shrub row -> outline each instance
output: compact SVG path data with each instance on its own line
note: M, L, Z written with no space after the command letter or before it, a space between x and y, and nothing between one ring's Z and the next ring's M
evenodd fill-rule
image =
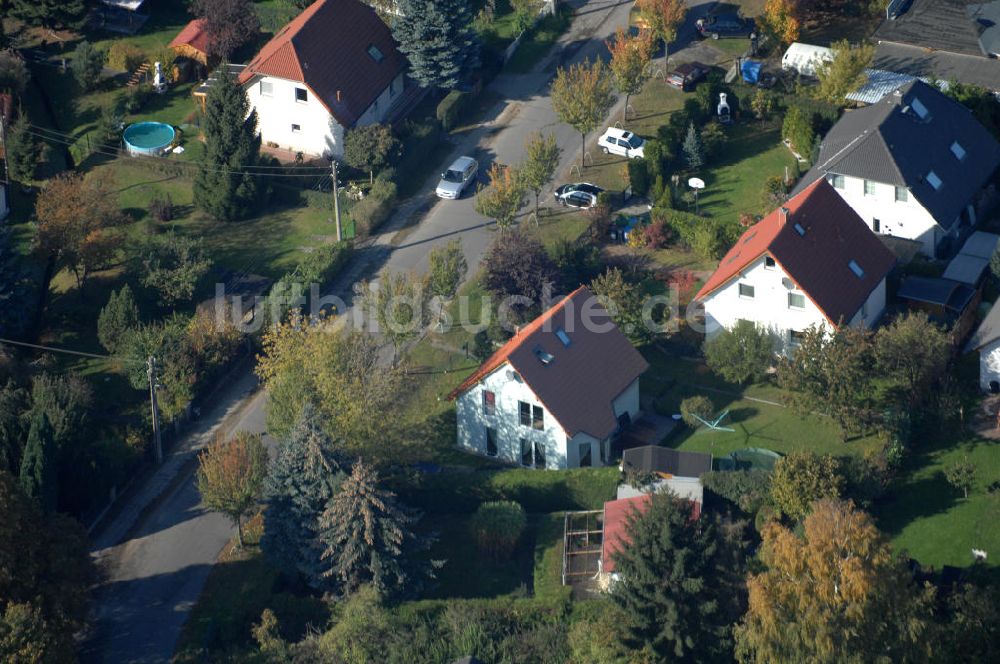
M525 469L482 471L470 473L445 472L420 475L399 488L400 497L409 504L431 513L467 513L475 511L480 504L490 501L509 500L520 503L528 513L545 513L561 511L601 509L605 501L614 499L620 473L616 467L603 468L573 469L556 473Z
M376 179L366 197L355 204L351 209L351 216L356 224L356 237L363 237L373 234L388 217L392 211L397 198L397 185L383 174Z
M704 486L712 492L735 504L745 511L751 513L756 512L767 500L770 489L770 473L764 470L752 469L750 470L724 471L714 471L703 474L701 480Z
M456 90L451 90L438 105L436 111L436 116L441 126L445 131L449 131L457 125L471 105L472 96L469 93Z
M295 273L300 281L307 283L325 284L332 280L351 256L352 250L352 244L345 242L322 245L304 257L297 265Z

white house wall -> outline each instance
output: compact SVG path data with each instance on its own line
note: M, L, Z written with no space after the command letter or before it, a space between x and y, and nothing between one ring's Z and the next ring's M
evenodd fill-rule
M864 305L855 315L849 323L851 327L859 327L872 328L880 320L885 309L886 301L886 281L884 278L870 294Z
M578 466L579 459L574 454L572 459L567 459L567 434L530 388L519 377L512 379L508 377L509 364L504 364L456 399L458 440L459 444L470 451L486 455L486 427L494 427L497 432L498 457L508 462L520 465L521 457L520 438L544 442L547 469L561 469ZM544 429L538 430L520 424L518 405L519 401L541 406L544 411L543 421ZM485 415L483 405L483 392L487 390L494 392L496 401L495 414L490 416ZM598 448L593 450L595 465L599 464Z
M979 351L980 365L980 387L985 391L989 391L990 381L996 381L1000 382L1000 340L996 340L985 346Z
M893 185L873 182L873 193L865 194L865 180L844 175L843 187L834 187L841 196L873 231L877 219L879 227L878 233L918 241L922 244L922 253L928 256L934 256L936 245L945 233L928 211L919 203L911 192L907 192L907 201L895 201L896 189ZM942 220L945 225L950 225L953 220ZM833 184L833 176L827 176L828 181Z
M803 331L815 324L826 324L826 318L812 301L806 296L804 309L797 309L788 307L788 292L802 293L797 289L788 289L783 281L788 277L777 263L773 268L766 267L762 257L742 270L741 274L713 293L704 303L707 336L711 338L723 329L730 329L740 320L752 321L769 330L775 336L775 350L783 353L788 345L788 330ZM740 282L754 286L754 295L752 299L738 295Z
M250 106L258 111L258 127L264 143L276 143L279 148L314 156L326 155L340 158L343 154L343 143L344 129L336 121L312 90L300 82L267 76L257 76L245 85ZM308 101L302 102L296 99L295 88L307 89ZM261 93L261 82L271 83L272 94L268 96ZM298 125L299 130L293 130L293 125Z

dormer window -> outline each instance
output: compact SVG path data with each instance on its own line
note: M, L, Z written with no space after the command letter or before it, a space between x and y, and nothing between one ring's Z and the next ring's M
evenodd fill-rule
M536 346L533 351L535 355L543 365L548 365L555 359L553 355L544 350L541 346Z
M940 179L933 170L926 175L925 179L936 191L940 189L943 183L941 179Z
M966 151L961 144L956 141L951 144L950 149L952 153L959 161L963 161L966 155Z
M913 110L921 120L925 121L929 120L931 116L929 111L918 98L914 98L910 105Z
M563 345L563 346L568 348L571 344L571 340L565 330L560 326L555 332L557 337Z
M854 260L851 260L848 265L852 272L859 278L863 278L865 273L863 268Z
M378 47L373 44L368 47L367 51L370 57L377 63L381 63L384 59L384 55Z

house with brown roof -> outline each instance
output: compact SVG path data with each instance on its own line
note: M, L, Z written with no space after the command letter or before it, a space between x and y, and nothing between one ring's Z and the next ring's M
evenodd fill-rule
M777 352L786 353L796 346L803 331L814 325L827 326L830 330L843 325L871 327L881 318L886 302L886 278L896 259L852 208L825 179L821 177L746 231L726 255L695 298L704 305L706 334L710 337L742 320L751 321L772 332Z
M209 52L210 39L207 29L207 20L203 18L196 18L189 22L170 43L169 47L180 57L187 58L199 63L204 67L209 66Z
M345 129L384 121L402 97L405 81L406 58L398 51L389 29L370 6L359 0L317 0L277 33L241 72L238 80L246 89L250 105L258 113L258 126L264 143L308 155L342 157Z
M515 334L450 395L456 402L458 444L465 450L532 468L561 469L605 465L610 462L611 442L615 435L640 415L639 378L649 365L612 321L608 313L588 288L580 287Z

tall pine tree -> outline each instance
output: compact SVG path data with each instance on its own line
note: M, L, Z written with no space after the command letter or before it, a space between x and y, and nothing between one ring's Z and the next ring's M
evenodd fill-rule
M264 515L264 534L260 545L269 559L287 574L301 574L309 585L319 589L329 584L322 576L323 566L321 562L322 546L317 539L318 523L323 510L336 493L344 478L343 465L330 438L325 434L315 410L307 406L290 436L280 444L277 457L268 472L264 488L266 508Z
M83 0L10 0L10 14L32 25L38 25L50 28L78 28L82 26L87 14L87 3Z
M49 419L40 409L36 409L32 416L30 428L22 459L19 478L22 489L29 497L37 499L46 511L55 511L58 495L56 468L54 433Z
M724 614L716 581L720 549L714 527L705 520L695 518L694 504L665 492L651 495L651 503L645 512L631 514L625 526L630 543L614 554L615 570L619 577L612 589L612 600L630 617L624 629L626 640L635 646L651 650L660 661L706 662L719 660L729 629L729 620Z
M409 75L422 86L430 88L455 89L468 84L472 75L480 65L480 46L471 25L472 19L472 4L465 0L399 0L399 14L392 26L392 31L401 51L407 56L410 64Z
M404 594L418 590L426 579L432 577L431 563L418 556L430 546L430 539L415 535L411 527L421 518L418 513L399 504L393 492L380 488L378 473L359 459L352 471L320 518L320 538L325 546L322 557L326 564L325 576L336 580L341 592L351 594L363 585L370 584L383 596Z
M15 122L8 128L7 139L7 152L8 166L10 177L24 186L29 185L34 178L35 169L41 154L41 143L31 132L27 113L22 111Z
M24 325L27 309L25 300L26 296L26 285L25 276L20 266L20 257L14 247L12 235L6 222L0 221L0 337L11 338L19 335Z
M203 130L205 137L205 150L200 169L193 184L193 192L196 205L214 218L229 221L245 218L255 209L261 197L262 188L256 176L247 173L247 168L259 164L260 137L257 131L257 115L255 110L251 112L246 94L235 78L222 66L217 84L210 88L206 100Z

